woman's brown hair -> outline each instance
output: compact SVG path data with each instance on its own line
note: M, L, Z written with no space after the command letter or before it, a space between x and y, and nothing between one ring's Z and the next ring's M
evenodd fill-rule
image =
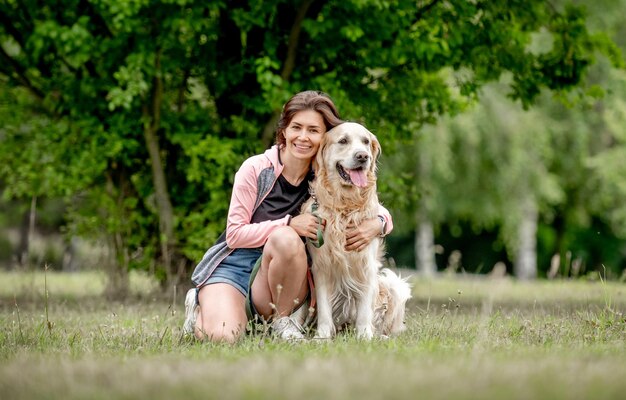
M276 139L276 144L282 147L286 144L286 139L284 133L296 113L305 110L313 110L318 112L322 116L327 131L344 122L339 116L336 106L328 95L319 91L305 91L295 94L284 106L277 126Z

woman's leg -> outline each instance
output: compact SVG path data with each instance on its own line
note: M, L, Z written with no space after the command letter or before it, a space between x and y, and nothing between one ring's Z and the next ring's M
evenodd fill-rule
M222 283L214 283L201 288L198 293L199 311L194 332L197 339L207 339L214 342L224 342L233 343L245 333L247 322L247 316L245 310L245 297L241 292L230 284Z
M274 230L270 235L264 247L261 265L252 285L252 297L256 311L266 319L273 317L281 317L290 315L294 308L305 300L308 293L307 270L307 259L305 246L298 234L291 227L281 227ZM271 305L275 304L275 310Z

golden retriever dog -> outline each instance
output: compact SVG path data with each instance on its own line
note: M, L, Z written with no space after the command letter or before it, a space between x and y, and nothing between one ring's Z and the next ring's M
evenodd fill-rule
M312 258L312 271L316 287L317 311L317 329L316 338L331 338L337 330L349 326L354 327L359 338L370 339L375 336L384 337L399 333L404 329L405 302L411 297L409 284L389 269L382 269L383 244L380 238L373 239L366 248L360 251L347 251L345 235L348 225L358 226L363 220L377 217L379 208L376 183L376 161L380 151L379 141L369 130L357 123L346 122L327 132L315 159L315 178L311 185L311 198L303 206L302 212L313 212L326 221L322 247L310 241L306 244Z

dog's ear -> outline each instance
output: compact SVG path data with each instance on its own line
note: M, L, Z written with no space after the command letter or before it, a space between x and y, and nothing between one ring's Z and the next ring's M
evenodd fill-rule
M374 134L371 134L371 139L370 144L373 161L370 168L373 171L375 171L378 161L380 155L382 151L380 144L378 140Z
M320 146L312 164L313 169L315 172L316 176L320 176L320 172L324 167L324 160L325 154L327 150L326 150L330 141L329 131L324 134L320 144Z

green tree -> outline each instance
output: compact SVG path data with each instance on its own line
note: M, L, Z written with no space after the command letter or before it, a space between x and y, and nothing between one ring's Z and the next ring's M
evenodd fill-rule
M3 139L12 148L2 153L8 163L17 138L48 164L70 206L71 226L96 236L104 232L115 255L113 264L123 277L128 267L153 268L163 282L175 282L219 234L227 208L230 176L243 157L269 144L281 105L293 93L303 89L321 89L332 95L345 117L363 121L380 134L383 145L411 137L412 130L446 113L458 113L467 99L475 99L481 86L509 72L511 95L528 107L544 87L563 92L577 86L598 50L616 59L614 48L604 35L588 33L582 9L571 6L555 8L543 1L395 1L369 0L336 1L248 0L205 2L194 0L61 0L54 2L6 0L0 4L0 71L5 87L22 97L23 107L47 120L42 129L31 129L31 120L22 117L4 128ZM527 51L533 35L541 31L551 36L552 49L540 54ZM461 71L456 87L450 87L445 69ZM18 182L16 168L2 171L5 182ZM33 198L35 190L5 192L6 196ZM36 147L49 142L47 159ZM38 170L32 159L25 169Z
M623 238L623 211L618 199L623 198L622 163L617 161L625 156L618 120L623 113L623 70L614 68L607 60L601 59L590 70L578 93L544 93L534 110L524 111L519 106L503 98L508 86L492 87L481 94L479 103L457 118L438 121L434 128L426 127L414 134L415 146L399 146L401 153L390 160L391 174L385 178L393 182L394 171L415 169L413 176L420 184L399 207L409 216L402 221L411 221L413 213L418 216L415 227L417 268L425 272L433 272L435 233L444 223L455 228L457 221L469 221L476 231L497 229L506 245L516 276L529 279L537 274L537 239L542 236L541 250L558 256L552 261L559 261L561 273L567 274L573 264L593 263L590 268L602 267L589 255L598 240L584 240L581 232L597 222L610 224L614 229L606 235ZM619 10L624 2L608 1L602 3L594 12L591 25L604 30L621 44L619 32L623 27L621 14L610 10ZM529 51L543 55L552 45L550 36L540 31L529 45ZM603 260L619 272L611 254L614 240L609 239L603 247ZM609 88L609 92L603 99L596 96L599 87ZM544 258L542 268L547 274L550 261ZM545 241L547 232L554 241ZM404 184L396 192L406 192ZM585 89L588 96L579 96ZM601 234L597 227L594 235ZM465 233L468 240L472 233Z
M7 108L7 112L19 111L18 117L4 127L3 165L7 166L4 176L7 196L59 195L67 198L72 231L98 238L105 231L105 240L112 250L112 283L115 291L124 292L127 286L126 271L132 267L153 268L163 281L175 283L185 265L185 255L191 251L187 242L197 240L196 230L216 237L220 230L205 220L221 218L224 212L222 186L228 180L226 171L237 164L238 143L219 141L215 106L197 83L205 71L203 67L206 39L216 35L216 19L210 17L219 5L197 5L192 2L104 1L22 2L10 1L0 5L0 20L2 24L2 71L6 87L20 101ZM174 232L188 225L192 233L180 241ZM21 160L13 156L21 144L26 149ZM216 170L209 175L197 175L212 167ZM215 195L208 190L219 187ZM217 201L211 208L212 195ZM39 116L35 122L29 115Z

